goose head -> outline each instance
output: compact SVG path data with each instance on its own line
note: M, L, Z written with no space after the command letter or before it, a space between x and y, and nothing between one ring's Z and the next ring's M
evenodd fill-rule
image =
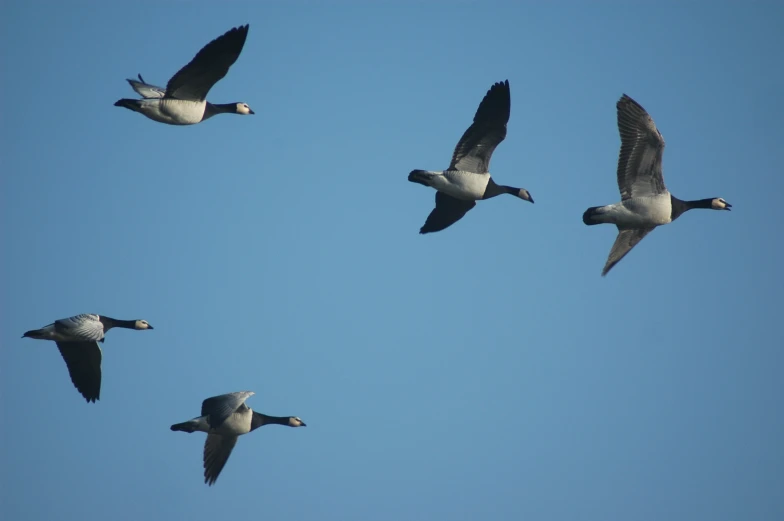
M534 201L532 197L529 192L525 189L519 189L519 191L516 195L520 198L529 202L534 203Z
M251 109L250 109L249 105L243 102L237 102L235 105L235 111L237 114L246 115L252 115L256 113Z
M722 198L713 198L711 201L711 208L715 210L723 210L730 211L732 205Z
M298 417L289 417L288 421L288 425L291 427L304 427L307 425Z
M149 329L150 330L155 329L145 320L136 320L134 324L134 329L139 330L145 330Z

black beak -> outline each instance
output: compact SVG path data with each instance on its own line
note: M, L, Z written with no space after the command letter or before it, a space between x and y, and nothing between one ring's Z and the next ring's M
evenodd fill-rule
M725 210L730 211L732 211L729 209L733 206L729 203L725 202Z
M529 192L529 202L533 203L532 204L534 203L534 199L533 198L530 194Z
M304 427L308 426L303 422L301 422L301 426Z
M254 115L255 115L255 112L251 109L249 109L249 114Z
M148 324L148 328L149 330L153 330L154 329L152 325Z

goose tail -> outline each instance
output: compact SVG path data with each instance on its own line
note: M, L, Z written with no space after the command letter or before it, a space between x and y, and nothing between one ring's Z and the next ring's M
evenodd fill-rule
M189 421L185 422L172 425L170 428L173 431L179 431L191 433L195 431L195 426L193 421Z
M114 103L114 106L126 108L133 111L139 111L139 104L138 100L130 99L121 99Z
M584 224L589 225L594 225L603 223L604 221L599 219L599 215L603 212L599 212L602 207L590 207L584 212L583 216L583 220Z
M44 330L40 329L36 329L38 330L32 330L28 331L23 334L22 338L45 339L45 335Z
M409 173L408 177L408 181L421 184L426 186L430 186L430 181L434 174L431 172L424 170L414 170Z

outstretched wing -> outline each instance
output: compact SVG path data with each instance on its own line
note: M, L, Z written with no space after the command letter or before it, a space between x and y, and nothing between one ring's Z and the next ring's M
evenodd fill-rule
M436 206L429 215L425 223L420 230L420 234L423 234L440 231L450 226L459 220L470 210L476 205L476 201L461 200L453 197L443 192L437 191L435 197Z
M608 258L601 275L604 276L637 244L654 228L643 228L641 229L630 229L620 230L611 250Z
M201 416L209 416L208 420L211 428L216 428L221 425L232 414L240 408L249 397L255 394L252 390L221 395L209 398L203 401L201 412Z
M138 74L139 81L132 79L127 79L133 90L146 99L164 98L166 92L164 88L148 84L144 81L140 74Z
M228 70L237 60L243 48L248 32L249 24L232 29L204 46L190 62L179 70L169 81L166 88L166 97L187 100L204 101L210 89L227 74Z
M658 195L667 192L663 179L662 168L662 160L665 143L654 122L648 113L636 101L624 94L617 103L617 117L621 143L618 164L617 179L622 201L634 197Z
M475 115L473 123L465 132L459 141L455 149L449 170L460 170L477 173L488 173L492 151L505 139L507 132L507 125L510 115L510 90L508 80L501 82L495 83L489 90L480 104Z
M97 342L56 342L58 348L67 366L72 383L88 402L94 402L100 398L101 379L102 375L101 370L102 352Z
M204 475L205 483L211 486L217 479L220 473L224 467L232 451L238 440L238 436L228 436L211 433L207 436L205 443L203 459L204 465Z
M104 327L100 320L100 316L93 314L81 314L75 316L54 321L54 324L56 332L71 341L77 342L84 341L98 342L104 338Z

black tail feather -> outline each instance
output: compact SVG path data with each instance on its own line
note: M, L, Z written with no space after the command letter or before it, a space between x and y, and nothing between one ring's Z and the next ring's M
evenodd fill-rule
M182 422L184 423L174 424L169 428L173 431L181 431L191 433L195 430L191 422Z
M130 110L137 111L138 104L137 100L131 99L121 99L114 103L114 106L122 107L126 108Z
M594 220L594 217L597 213L597 209L602 207L590 207L584 212L583 216L583 220L584 224L588 225L592 225L601 224L601 222Z
M430 186L429 181L430 175L427 171L423 170L412 170L409 174L408 181L421 184L426 186Z

